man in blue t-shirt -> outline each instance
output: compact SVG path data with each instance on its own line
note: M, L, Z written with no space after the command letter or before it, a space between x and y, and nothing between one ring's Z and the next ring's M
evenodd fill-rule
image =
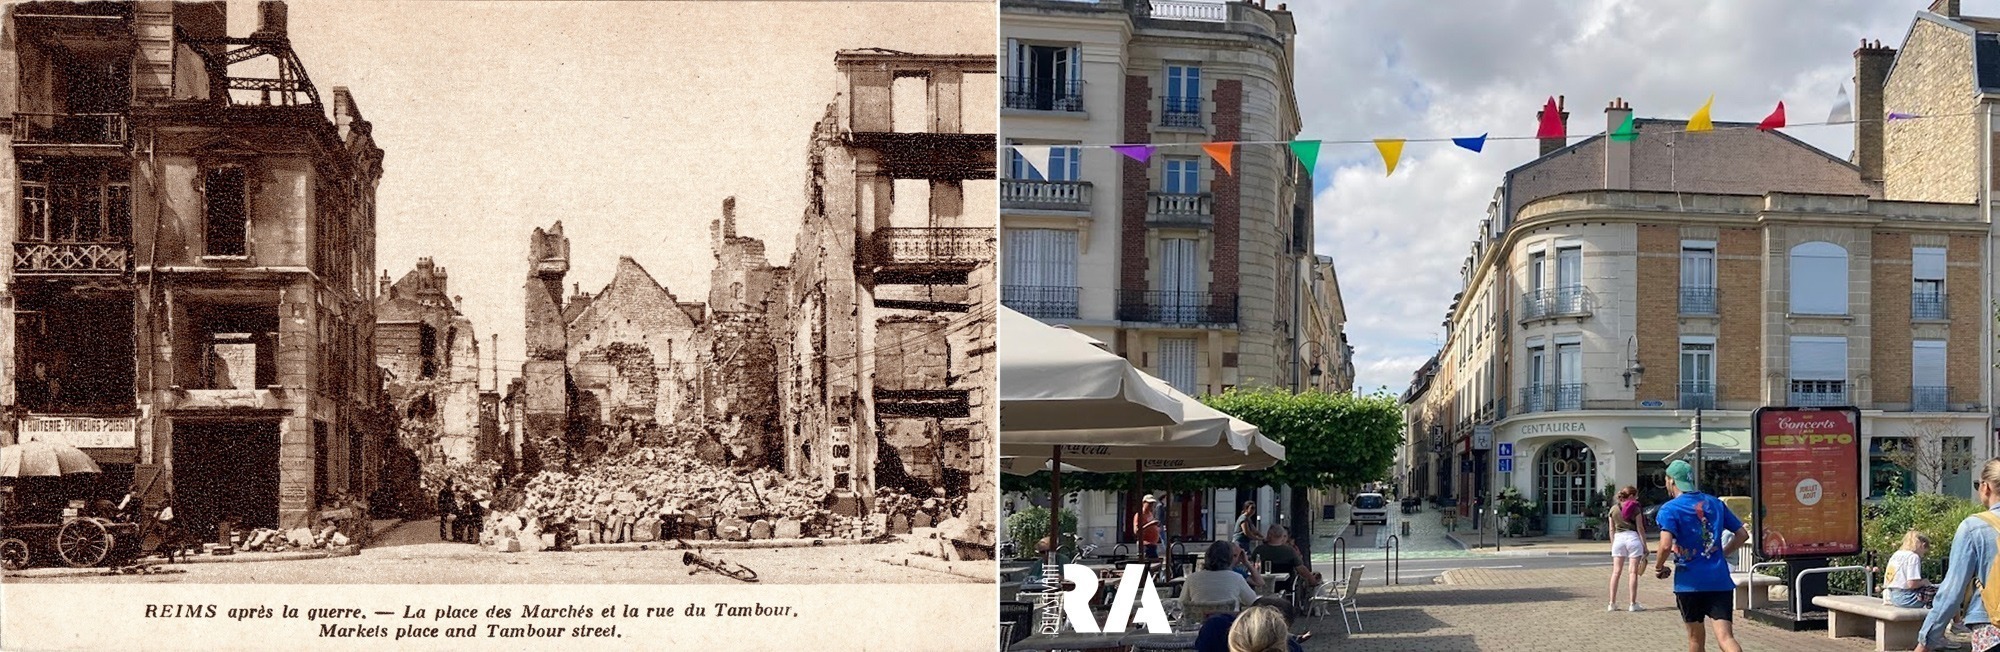
M1691 651L1705 648L1703 620L1709 618L1723 652L1740 652L1741 648L1733 637L1733 585L1726 559L1747 540L1744 525L1719 499L1698 491L1694 481L1692 467L1686 461L1675 461L1667 467L1668 489L1672 499L1658 509L1656 519L1660 527L1659 554L1656 558L1656 576L1663 579L1670 574L1666 564L1669 550L1674 554L1675 568L1673 575L1676 600L1688 633ZM1724 545L1724 533L1734 534Z

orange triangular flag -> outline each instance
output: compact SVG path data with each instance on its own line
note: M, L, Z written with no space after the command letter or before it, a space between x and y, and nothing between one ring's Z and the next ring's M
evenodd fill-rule
M1223 168L1224 172L1233 175L1232 162L1234 142L1216 142L1202 144L1202 149Z

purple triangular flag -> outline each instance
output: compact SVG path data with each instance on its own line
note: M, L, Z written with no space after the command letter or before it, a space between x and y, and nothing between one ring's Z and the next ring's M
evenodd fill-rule
M1148 162L1156 147L1149 145L1112 145L1111 149L1136 161L1142 163Z
M1886 119L1890 121L1912 119L1920 117L1914 114L1895 112L1891 112L1887 114Z

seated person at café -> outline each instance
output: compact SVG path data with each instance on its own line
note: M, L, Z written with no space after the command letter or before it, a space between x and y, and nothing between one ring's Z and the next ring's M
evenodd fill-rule
M1237 547L1234 554L1231 570L1243 577L1248 585L1254 590L1260 593L1264 592L1263 579L1259 567L1259 561L1246 557L1247 551L1241 547Z
M1186 576L1181 594L1182 605L1233 603L1236 609L1258 600L1258 595L1245 580L1244 576L1231 569L1233 563L1241 558L1241 551L1232 542L1218 541L1210 544L1204 555L1202 569Z
M1305 586L1317 586L1320 582L1320 576L1311 570L1310 563L1299 551L1294 541L1290 539L1288 529L1281 525L1273 525L1268 530L1266 542L1256 547L1252 554L1263 561L1269 563L1271 572L1282 574L1296 574L1305 579ZM1288 578L1280 581L1276 587L1279 591L1290 590L1292 580Z
M1209 617L1203 624L1193 644L1193 649L1197 652L1231 652L1230 643L1232 630L1238 619L1238 614L1216 614ZM1284 625L1286 634L1284 649L1288 652L1302 652L1302 646L1296 638L1289 636L1289 630L1296 616L1293 605L1284 599L1273 596L1257 599L1252 607L1268 607L1278 612Z

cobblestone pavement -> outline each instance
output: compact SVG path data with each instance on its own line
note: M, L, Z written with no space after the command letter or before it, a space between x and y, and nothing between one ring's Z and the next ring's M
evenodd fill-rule
M1384 587L1363 585L1356 596L1365 633L1343 636L1339 616L1302 619L1301 626L1315 633L1306 650L1455 652L1462 651L1516 652L1521 651L1577 652L1584 650L1686 650L1685 632L1672 602L1670 583L1649 578L1642 581L1640 599L1649 609L1638 613L1604 611L1608 571L1604 567L1518 570L1466 569L1450 571L1445 577L1453 584ZM1828 639L1822 631L1790 632L1737 618L1735 631L1743 649L1751 651L1857 651L1873 649L1872 638ZM1707 649L1721 649L1711 638Z
M438 542L435 521L406 523L385 534L379 546L365 549L358 556L323 559L245 563L177 564L166 566L183 574L41 578L8 578L8 582L136 583L453 584L735 584L739 582L707 571L689 574L679 550L499 553L468 544ZM887 564L879 559L909 551L910 543L887 543L810 548L713 550L708 555L752 568L759 574L761 584L972 583L974 579L928 569Z

